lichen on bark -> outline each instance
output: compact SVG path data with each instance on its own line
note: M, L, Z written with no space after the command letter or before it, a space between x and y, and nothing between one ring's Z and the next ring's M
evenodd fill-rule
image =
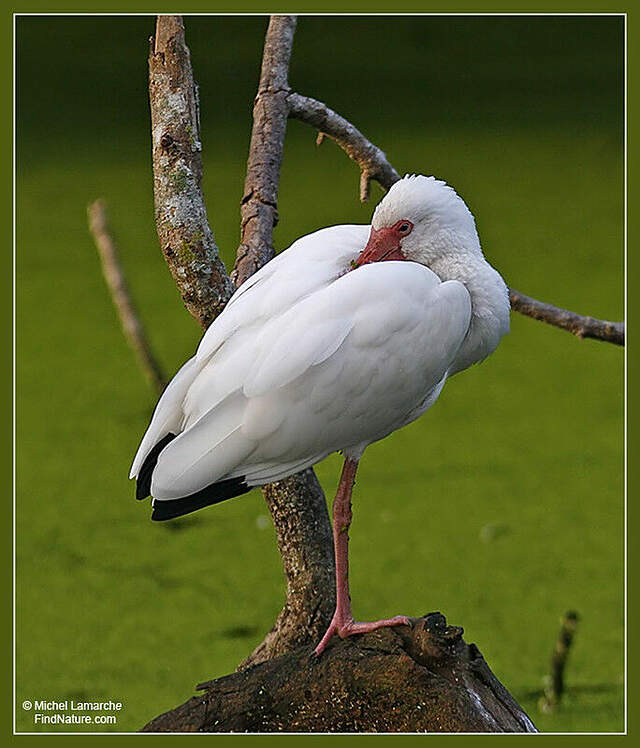
M179 16L160 16L149 54L149 83L152 129L152 154L154 169L154 190L155 212L158 235L165 258L187 308L205 329L221 311L235 289L220 258L208 218L202 194L202 148L199 139L199 102L191 66L189 50L185 42L183 21Z

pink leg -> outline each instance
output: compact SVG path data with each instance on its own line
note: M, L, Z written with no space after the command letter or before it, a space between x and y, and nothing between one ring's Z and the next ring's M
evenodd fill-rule
M331 622L322 639L315 649L316 655L321 655L332 636L337 633L342 639L353 634L363 633L383 627L409 624L409 619L404 616L364 623L353 621L348 577L348 532L352 520L351 495L359 461L346 458L344 464L337 492L333 505L333 531L335 555L336 590L336 608Z

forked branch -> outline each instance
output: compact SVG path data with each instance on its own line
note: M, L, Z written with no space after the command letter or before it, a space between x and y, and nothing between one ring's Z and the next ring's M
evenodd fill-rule
M386 191L401 177L388 161L384 152L374 145L353 125L323 103L312 98L292 92L288 98L290 116L308 124L317 129L321 136L326 135L336 142L361 169L360 190L360 199L363 203L368 199L371 179L375 179Z

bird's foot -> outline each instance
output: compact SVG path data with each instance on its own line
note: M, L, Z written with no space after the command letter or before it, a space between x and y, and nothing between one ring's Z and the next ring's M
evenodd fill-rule
M383 619L372 622L355 622L351 617L339 619L334 615L332 621L320 642L314 650L315 654L319 656L323 652L331 638L336 634L343 639L355 634L361 634L381 628L402 625L410 625L410 621L408 617L404 616L398 616L388 619Z

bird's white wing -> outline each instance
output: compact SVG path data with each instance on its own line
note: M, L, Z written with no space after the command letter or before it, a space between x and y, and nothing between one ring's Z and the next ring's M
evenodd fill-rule
M297 302L252 324L239 324L219 343L189 389L183 405L185 431L162 451L153 475L152 495L158 499L184 497L215 481L242 475L250 486L274 480L317 461L330 452L376 441L413 418L441 384L469 326L470 302L466 288L457 282L443 283L426 267L404 261L371 264L347 273L299 297Z
M235 331L245 326L274 318L293 306L296 302L332 282L349 267L350 261L355 260L366 245L370 227L363 225L340 225L322 229L297 240L287 249L264 266L239 287L225 308L224 312L214 321L205 334L195 355L199 361L206 359Z
M367 265L346 275L286 313L263 332L261 347L244 379L243 392L248 402L243 422L243 433L259 442L250 459L275 462L326 454L337 449L361 446L381 438L419 415L423 406L443 380L467 332L471 313L470 295L460 282L443 282L425 266L407 262L386 262Z
M196 355L179 370L161 397L134 459L130 474L130 478L136 478L148 453L168 433L178 433L220 403L238 387L238 369L242 370L254 337L268 319L273 319L301 299L336 279L362 251L368 238L370 226L342 225L326 228L299 239L254 274L238 288L223 312L211 325L201 340ZM217 356L213 368L207 364L224 343L224 354Z

